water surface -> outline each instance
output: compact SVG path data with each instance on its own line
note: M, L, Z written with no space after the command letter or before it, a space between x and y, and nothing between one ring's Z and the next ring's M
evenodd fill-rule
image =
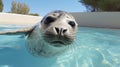
M120 31L119 29L111 29L97 28L79 27L79 28L74 44L70 47L69 47L67 51L60 55L56 57L47 58L43 57L36 57L30 54L27 50L25 44L25 40L24 35L0 35L0 67L120 67ZM13 30L21 28L23 28L24 27L10 26L0 26L0 31Z

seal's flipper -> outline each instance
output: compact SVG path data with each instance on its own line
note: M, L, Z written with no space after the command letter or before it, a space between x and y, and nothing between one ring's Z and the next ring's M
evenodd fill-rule
M22 29L15 30L5 31L0 31L0 35L12 35L21 34L25 34L25 35L29 33L27 32L33 31L33 28L24 28Z

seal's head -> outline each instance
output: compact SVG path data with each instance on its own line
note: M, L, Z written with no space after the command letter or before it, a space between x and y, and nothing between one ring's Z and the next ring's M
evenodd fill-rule
M45 16L41 21L41 28L43 36L43 38L48 44L49 42L51 46L52 45L56 47L65 46L65 45L69 45L73 42L75 35L75 34L77 30L77 25L78 25L75 20L73 16L70 14L66 12L62 11L54 11L50 13Z

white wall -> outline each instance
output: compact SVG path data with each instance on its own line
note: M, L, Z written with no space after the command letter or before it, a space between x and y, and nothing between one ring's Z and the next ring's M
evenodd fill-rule
M75 18L76 20L79 24L79 26L84 26L97 27L113 28L120 28L120 12L74 12L76 13L71 13Z
M75 13L71 13L75 18L79 25L80 26L85 26L94 27L98 27L113 28L120 28L120 12L73 12ZM0 13L0 24L8 24L23 25L33 25L40 21L42 17L38 16L32 16L24 15L16 14L4 13Z
M9 24L22 25L33 25L40 21L42 17L38 16L22 15L18 14L4 13L0 13L0 24Z

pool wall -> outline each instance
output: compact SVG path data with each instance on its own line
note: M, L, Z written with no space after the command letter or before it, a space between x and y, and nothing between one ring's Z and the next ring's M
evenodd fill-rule
M109 28L120 28L120 12L72 12L71 14L74 16L79 25L79 26L92 27L96 27Z
M85 27L83 26L88 27L95 27L110 28L120 28L120 12L71 12L71 13L75 18L79 25L80 26ZM0 24L9 24L24 25L33 25L38 22L42 19L42 16L37 16L23 15L18 14L4 13L0 13Z

